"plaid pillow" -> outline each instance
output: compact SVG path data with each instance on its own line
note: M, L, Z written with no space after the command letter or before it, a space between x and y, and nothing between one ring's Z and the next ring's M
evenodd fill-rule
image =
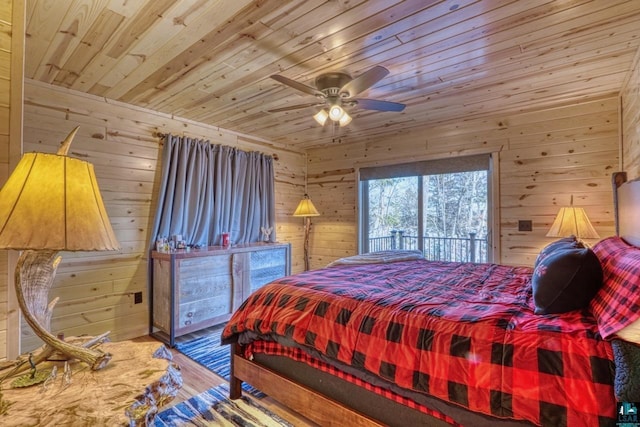
M604 239L595 244L592 249L597 256L600 260L601 264L604 265L607 261L621 252L623 252L634 247L627 243L621 238L617 236L613 236Z
M590 307L597 321L599 330L603 338L609 338L623 328L640 318L640 249L628 244L618 237L606 239L595 246L594 251L602 262L604 285L596 294L590 303Z

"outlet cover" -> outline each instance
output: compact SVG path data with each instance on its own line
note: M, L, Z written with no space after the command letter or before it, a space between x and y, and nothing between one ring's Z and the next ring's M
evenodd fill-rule
M532 231L532 220L518 220L518 231L525 231L529 232Z

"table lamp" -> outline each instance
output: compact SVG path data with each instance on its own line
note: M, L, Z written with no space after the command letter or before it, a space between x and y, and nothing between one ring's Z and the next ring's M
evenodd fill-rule
M583 208L573 207L573 196L571 196L571 202L569 207L561 207L550 229L546 235L548 237L567 237L573 235L580 241L582 238L595 239L600 237L589 220Z
M293 216L298 217L305 217L305 226L304 249L304 255L305 271L309 271L309 237L311 226L311 216L318 216L320 215L307 194L305 194L303 198L299 203L295 211L294 210Z
M120 248L114 234L99 191L92 164L66 155L78 128L77 126L62 143L57 154L29 153L24 155L0 191L0 249L22 250L15 269L15 285L17 300L25 320L46 345L42 353L48 356L56 350L69 357L81 360L95 370L103 367L109 362L111 355L98 350L66 342L50 333L51 314L57 298L49 303L48 296L60 259L57 251L83 251L116 250Z

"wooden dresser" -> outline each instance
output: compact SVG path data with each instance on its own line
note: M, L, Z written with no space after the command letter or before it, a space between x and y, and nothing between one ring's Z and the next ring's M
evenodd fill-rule
M173 347L175 337L226 321L247 297L255 290L275 279L290 274L290 243L254 243L252 244L236 245L227 249L217 246L188 251L180 250L169 252L152 251L153 266L151 294L151 335Z

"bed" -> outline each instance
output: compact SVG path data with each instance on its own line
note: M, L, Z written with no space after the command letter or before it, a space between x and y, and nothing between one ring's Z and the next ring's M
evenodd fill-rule
M533 268L485 264L434 262L410 252L380 253L343 259L323 269L306 272L276 280L252 294L233 315L223 331L222 343L231 344L232 360L231 398L239 398L244 381L321 425L372 425L559 426L610 426L619 421L618 401L640 402L635 369L639 369L640 315L640 264L639 233L640 182L625 182L624 173L613 174L618 236L608 237L589 249L573 238L560 239L543 248Z

